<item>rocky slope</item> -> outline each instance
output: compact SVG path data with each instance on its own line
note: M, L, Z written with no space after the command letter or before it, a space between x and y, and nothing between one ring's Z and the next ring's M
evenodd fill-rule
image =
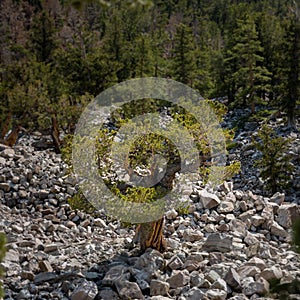
M215 299L276 299L276 292L272 292L271 282L279 282L283 286L297 281L300 276L300 256L294 252L291 246L291 223L300 213L300 209L297 200L297 172L295 176L294 193L288 197L279 193L269 197L262 196L261 187L256 170L250 167L257 154L249 145L250 133L243 132L237 136L238 149L231 153L232 158L241 158L250 171L244 167L243 173L232 182L225 182L216 193L212 193L195 186L191 198L189 213L184 215L172 210L166 214L165 234L168 244L167 252L162 254L150 249L143 254L139 253L138 247L133 244L134 228L123 228L119 222L109 220L100 213L94 216L72 210L67 201L76 191L74 179L65 174L65 166L58 155L49 150L35 151L32 145L35 137L23 137L15 149L0 146L0 231L5 232L8 240L8 250L5 260L2 264L5 270L4 286L6 294L5 299L70 299L75 300L110 299L178 299L182 300ZM287 293L290 299L300 299L299 284L293 284ZM299 136L295 143L300 144Z

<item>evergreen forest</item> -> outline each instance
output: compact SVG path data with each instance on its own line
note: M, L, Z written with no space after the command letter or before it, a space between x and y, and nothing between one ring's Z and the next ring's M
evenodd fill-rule
M300 101L300 41L299 0L168 0L138 1L115 1L15 0L0 0L0 118L2 128L9 117L13 126L20 125L30 130L43 130L49 127L50 118L49 113L54 112L58 114L59 123L66 132L72 131L80 113L88 102L108 87L131 78L150 77L172 78L197 90L203 97L211 99L223 99L230 109L238 107L251 109L251 113L255 113L260 105L287 113L286 125L292 128L296 128L297 109Z

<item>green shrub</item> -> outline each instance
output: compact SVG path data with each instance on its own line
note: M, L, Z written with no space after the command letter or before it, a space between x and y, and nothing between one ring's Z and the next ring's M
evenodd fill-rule
M203 129L194 116L183 108L176 105L172 105L164 100L144 99L133 101L114 111L111 118L116 127L116 130L111 130L104 126L98 132L97 138L95 140L96 158L100 176L105 179L105 183L114 194L125 201L136 202L152 202L162 197L170 191L158 184L152 187L132 187L124 185L115 175L115 168L110 157L111 147L117 134L119 129L126 124L127 128L131 128L131 119L142 114L156 112L162 107L168 107L170 114L175 121L185 127L185 128L193 138L194 143L199 151L200 156L209 157L211 151L208 139ZM116 153L125 153L126 157L120 156L124 169L132 171L137 167L150 170L155 177L156 166L153 158L157 155L163 157L168 166L173 165L180 164L180 160L185 159L185 157L180 157L178 150L171 140L164 136L156 133L148 133L137 137L131 145L116 145L121 148ZM225 167L215 167L216 173L223 176L215 178L216 183L221 177L224 181L240 171L240 162L234 162L230 165ZM80 204L82 194L78 193L70 199L70 203L73 208L83 209L88 206L84 198ZM62 150L63 156L67 163L71 163L72 140L69 136ZM218 117L220 122L223 115L226 111L226 106L208 102L213 108ZM199 173L201 177L208 179L210 171L209 166L205 165L200 168ZM225 138L229 141L233 140L234 132L231 130L224 130ZM185 207L179 207L178 210L183 212L187 211ZM189 153L183 153L182 155L188 158ZM132 124L133 132L137 126ZM173 136L179 136L175 130ZM167 127L171 131L176 129Z
M72 209L77 210L83 211L92 215L95 210L94 206L85 198L82 192L80 190L67 200Z
M287 154L288 152L288 145L291 141L291 139L286 139L282 137L276 136L275 132L271 128L264 124L258 133L258 140L253 142L254 146L262 153L262 157L256 161L256 165L260 168L260 176L264 181L266 185L266 189L273 194L278 191L288 188L291 182L291 174L295 168L291 163L291 156Z

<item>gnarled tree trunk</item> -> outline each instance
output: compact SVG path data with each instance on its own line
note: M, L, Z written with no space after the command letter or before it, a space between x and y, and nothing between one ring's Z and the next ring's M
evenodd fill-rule
M166 250L166 242L163 235L164 222L164 218L162 217L161 219L148 223L143 223L137 226L137 240L139 241L141 250L144 251L148 248L152 248L157 250L162 253Z
M136 236L136 240L139 241L141 250L144 251L148 248L152 248L157 250L162 253L166 250L166 242L163 235L164 223L164 217L160 218L161 219L148 223L142 223L137 226ZM173 181L175 177L176 172L180 171L181 168L180 161L177 162L167 166L166 172L164 176L161 180L156 186L160 186L168 191L171 191L173 187Z

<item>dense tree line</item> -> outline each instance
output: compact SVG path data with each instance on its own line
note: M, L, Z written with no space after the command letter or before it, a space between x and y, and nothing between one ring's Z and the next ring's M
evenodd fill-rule
M79 10L66 1L52 0L2 0L0 4L0 113L2 125L9 115L13 115L13 121L29 128L46 128L50 122L49 110L58 112L60 122L66 129L72 127L82 108L91 99L109 86L130 78L152 76L173 78L196 89L206 98L226 97L230 106L250 107L254 113L257 104L265 104L288 112L288 126L295 127L295 109L300 99L300 53L300 41L299 0L259 0L255 1L237 0L153 0L151 5L142 5L142 1L136 1L134 6L127 1L89 1ZM61 111L62 106L70 109ZM103 6L101 2L111 4Z

